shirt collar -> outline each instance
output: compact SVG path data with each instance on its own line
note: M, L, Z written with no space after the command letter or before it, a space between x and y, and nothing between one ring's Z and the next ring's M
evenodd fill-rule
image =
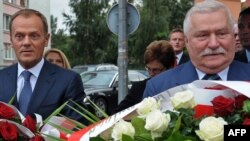
M177 60L177 64L178 64L183 54L183 51L178 54L176 54Z
M250 61L250 50L249 52L246 48L246 55L248 60L248 64Z
M217 73L223 81L226 81L227 80L227 76L229 68L228 66L227 68L226 68L220 72L218 73ZM196 68L196 71L198 75L199 79L200 80L207 74L203 72Z
M34 75L37 79L44 63L44 59L42 58L38 64L37 64L33 67L27 70L29 71L33 74L31 75ZM20 65L20 64L19 62L18 65L18 78L25 69Z

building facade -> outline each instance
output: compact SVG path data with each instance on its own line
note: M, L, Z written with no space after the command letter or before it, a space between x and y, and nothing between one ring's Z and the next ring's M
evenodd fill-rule
M217 0L223 3L228 6L231 11L234 18L235 22L237 22L239 14L241 10L242 4L241 0ZM204 0L195 0L195 4L196 3Z
M39 0L41 1L35 0L1 0L0 3L0 22L0 28L2 32L0 32L0 66L7 66L12 64L16 62L16 59L14 51L11 45L10 39L9 24L11 17L14 13L22 9L27 8L31 8L39 11L43 13L46 17L48 21L49 26L50 28L50 4L49 0Z

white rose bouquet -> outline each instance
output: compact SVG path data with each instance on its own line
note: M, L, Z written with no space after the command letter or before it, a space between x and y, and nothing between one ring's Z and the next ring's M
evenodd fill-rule
M250 82L239 82L205 81L199 80L187 85L179 86L159 94L154 97L146 98L141 102L125 110L104 119L96 123L86 127L72 134L68 140L91 141L169 141L224 141L224 134L228 134L227 130L224 131L224 127L228 125L250 125Z

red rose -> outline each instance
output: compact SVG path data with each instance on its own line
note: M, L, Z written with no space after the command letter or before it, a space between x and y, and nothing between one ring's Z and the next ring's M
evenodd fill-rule
M36 120L34 119L29 115L27 115L23 123L23 125L29 129L34 133L35 133L36 129Z
M45 140L42 136L38 135L36 135L36 136L29 140L30 141L45 141Z
M236 109L240 110L241 109L242 109L244 102L244 101L249 99L247 96L243 95L239 95L235 97L235 105Z
M250 125L250 119L249 118L245 118L243 122L243 125Z
M18 135L17 127L13 124L6 121L7 122L2 122L0 126L0 133L3 139L7 141L17 141Z
M215 114L219 116L223 116L222 117L230 115L234 110L234 100L230 98L226 98L222 96L218 96L216 97L211 101L213 105L214 111Z
M14 118L15 114L15 111L10 107L5 104L1 103L0 104L0 118L9 119Z

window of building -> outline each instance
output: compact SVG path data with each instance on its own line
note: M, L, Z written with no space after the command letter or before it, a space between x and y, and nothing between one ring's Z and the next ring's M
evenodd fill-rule
M11 16L6 14L3 14L3 29L9 31L10 27L9 29L9 25L11 18Z
M4 59L7 59L11 60L15 59L14 56L14 52L13 48L12 48L10 43L4 43Z
M4 0L4 1L15 4L16 2L16 0Z
M20 0L20 4L22 7L26 7L27 5L27 0Z

